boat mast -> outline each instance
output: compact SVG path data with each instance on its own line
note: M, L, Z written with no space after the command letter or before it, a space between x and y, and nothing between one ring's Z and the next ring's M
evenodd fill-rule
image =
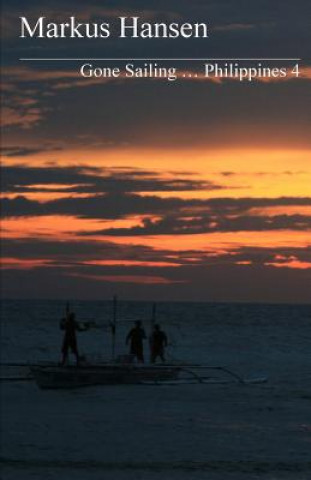
M153 302L152 307L151 317L150 326L149 344L150 352L150 364L152 361L152 337L156 320L156 303L154 303Z
M117 297L115 294L113 297L113 305L112 320L111 324L112 342L112 359L114 362L115 358L115 349L116 337L116 333L117 313Z
M151 332L153 331L156 320L156 303L153 303L152 307L151 324Z

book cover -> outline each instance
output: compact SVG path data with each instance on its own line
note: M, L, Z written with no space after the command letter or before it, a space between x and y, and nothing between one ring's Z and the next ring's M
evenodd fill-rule
M310 84L311 6L309 1L175 0L88 1L4 0L2 7L2 159L1 163L2 345L1 372L3 478L124 479L305 479L310 475L310 442L311 234Z

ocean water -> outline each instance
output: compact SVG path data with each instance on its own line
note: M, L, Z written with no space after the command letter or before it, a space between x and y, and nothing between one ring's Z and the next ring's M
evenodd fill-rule
M231 383L220 385L188 384L178 385L102 386L64 391L42 391L31 381L1 381L1 440L2 478L10 480L39 478L58 479L172 479L286 479L305 480L311 476L311 305L208 304L204 303L157 303L156 320L168 334L167 361L226 366L246 379L268 376L268 383L242 385ZM65 303L60 301L11 301L2 302L1 347L1 363L59 362L63 332L58 327L65 310ZM109 360L113 352L109 323L112 319L112 302L86 302L70 301L71 309L76 312L78 321L93 321L97 326L78 335L79 351L90 361ZM147 335L151 329L152 305L146 302L117 302L116 354L126 354L125 336L135 320L142 320ZM12 371L9 367L2 367L2 378L8 378ZM148 345L146 341L145 354L148 359Z

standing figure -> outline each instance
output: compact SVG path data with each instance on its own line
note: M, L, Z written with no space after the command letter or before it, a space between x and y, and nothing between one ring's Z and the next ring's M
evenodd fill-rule
M154 363L159 356L163 363L165 360L164 354L165 348L166 347L168 343L167 339L167 335L161 330L159 325L155 323L153 331L150 337L151 360L151 363Z
M65 332L62 347L62 358L61 365L63 366L67 363L69 348L75 356L77 365L79 365L79 355L78 351L77 342L76 331L81 329L75 319L75 314L67 312L66 316L61 322L61 327Z
M141 321L136 321L135 323L135 327L131 329L126 338L126 344L130 343L130 354L137 358L138 362L144 363L143 346L143 341L146 337L146 335L144 330L141 325Z

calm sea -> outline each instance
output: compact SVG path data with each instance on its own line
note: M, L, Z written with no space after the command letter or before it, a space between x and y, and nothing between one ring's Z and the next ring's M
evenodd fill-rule
M50 480L196 480L306 480L310 478L311 404L311 306L297 305L216 304L195 303L157 303L156 320L168 334L169 342L166 354L168 362L178 361L228 367L246 378L269 377L265 384L187 385L130 385L98 386L74 390L40 390L33 381L1 382L1 405L3 480L31 480L44 478ZM10 301L2 303L1 362L28 363L59 361L63 332L58 326L67 306L61 301ZM109 325L113 317L112 302L85 302L71 301L70 306L80 322L94 322L92 329L78 334L79 350L91 361L110 359L112 354L111 331ZM119 302L117 306L116 355L127 353L126 335L135 320L141 320L148 335L152 324L152 304L145 302ZM148 344L146 340L145 351L148 359Z

